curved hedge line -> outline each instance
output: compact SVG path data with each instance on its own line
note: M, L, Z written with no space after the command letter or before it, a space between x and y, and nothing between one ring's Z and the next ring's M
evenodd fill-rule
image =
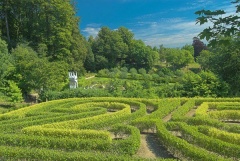
M178 98L160 99L128 98L108 98L110 97L96 98L91 98L75 98L51 101L27 107L6 113L0 115L0 160L146 160L150 158L140 158L135 155L140 147L141 141L141 132L147 133L149 132L158 137L155 144L163 144L170 153L177 158L170 158L165 160L222 160L240 160L239 136L240 132L240 125L227 124L221 121L232 120L239 121L239 112L240 98L224 98L220 99L210 98ZM185 115L192 109L195 114L190 117ZM155 160L164 160L162 157Z

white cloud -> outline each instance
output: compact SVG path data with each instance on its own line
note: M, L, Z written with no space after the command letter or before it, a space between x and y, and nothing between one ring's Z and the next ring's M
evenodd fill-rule
M154 46L158 46L162 44L167 47L181 47L187 44L192 44L192 38L198 35L204 29L212 25L209 23L202 25L196 24L195 20L190 20L183 17L168 18L164 18L168 13L173 11L171 9L153 13L149 13L135 18L131 23L127 23L129 30L134 33L136 39L140 39L144 41L148 45ZM234 14L236 10L235 6L229 4L231 3L227 0L221 3L217 3L213 0L197 0L188 3L185 7L174 10L177 12L183 12L189 10L195 11L200 8L205 9L215 10L222 9L228 13L226 15ZM101 24L96 24L88 24L82 31L86 37L91 35L95 37L98 33L101 28ZM118 0L124 2L134 1L132 0Z
M192 38L199 35L198 34L206 28L213 25L211 23L207 23L203 25L196 24L196 20L189 20L183 17L169 18L158 18L158 20L154 19L149 19L155 14L148 14L150 15L142 16L142 20L138 18L139 22L132 26L132 29L135 35L135 38L143 40L147 45L154 46L158 46L162 44L167 47L181 47L187 44L192 44ZM236 9L234 5L230 5L230 2L226 3L225 0L223 3L219 4L214 3L213 0L210 1L206 0L197 0L197 2L193 2L189 4L189 7L181 8L178 10L186 10L195 9L195 5L199 5L203 7L207 5L208 6L210 5L212 9L210 10L217 10L222 9L228 13L222 17L227 16L235 14ZM196 4L200 2L202 4ZM205 40L204 43L208 43Z
M92 23L93 24L88 24L87 27L82 30L82 31L84 34L85 35L88 37L91 36L96 37L98 33L101 28L100 26L102 25L98 24Z
M93 36L93 37L97 36L98 32L99 32L100 28L98 28L86 27L86 28L82 30L87 36L88 37L89 36Z
M192 38L196 36L205 28L211 25L210 23L201 26L199 25L195 25L195 21L187 21L181 18L175 18L171 19L164 19L164 21L156 22L157 21L149 22L145 22L147 23L141 22L140 24L145 26L141 26L141 28L133 30L137 39L142 39L147 45L154 46L158 46L162 44L167 47L181 47L185 45L186 44L191 44L192 42Z

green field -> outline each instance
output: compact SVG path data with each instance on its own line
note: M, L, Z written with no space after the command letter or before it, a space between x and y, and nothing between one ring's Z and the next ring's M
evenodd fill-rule
M110 97L106 98L75 98L60 100L46 102L11 111L0 115L0 152L1 160L104 160L178 160L240 160L240 128L239 124L240 118L240 99L236 98L228 98L214 99L210 98L198 99L177 98L169 99L145 99L113 98ZM149 133L154 134L157 138L154 144L159 145L163 145L170 154L167 158L161 158L161 156L150 158L143 154L139 153L139 149L142 144L141 135Z

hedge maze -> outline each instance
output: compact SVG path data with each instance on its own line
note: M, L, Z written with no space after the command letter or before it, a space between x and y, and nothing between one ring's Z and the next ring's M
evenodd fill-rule
M149 158L142 158L136 155L141 143L140 134L149 132L155 133L159 140L154 144L162 144L175 158L158 158L154 160L204 160L208 161L225 160L240 160L240 99L236 98L223 98L219 99L207 98L198 98L194 99L182 98L154 99L113 98L70 98L72 99L57 100L33 105L6 113L0 115L0 160L56 160L60 161L64 160L149 160Z

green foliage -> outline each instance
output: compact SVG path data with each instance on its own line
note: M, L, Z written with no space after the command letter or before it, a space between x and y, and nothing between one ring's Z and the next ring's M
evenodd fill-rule
M117 32L118 32L122 39L124 43L128 45L129 48L131 44L132 39L133 41L134 35L134 34L126 28L125 27L122 27L118 28Z
M215 11L205 10L198 11L194 14L200 15L199 16L196 21L201 25L211 21L214 25L205 29L199 34L201 39L207 39L209 42L209 44L212 48L212 52L210 55L204 51L204 55L199 57L199 62L204 69L208 69L219 75L219 77L228 83L231 89L230 95L239 95L239 82L236 81L239 80L239 50L239 18L240 18L238 14L240 10L239 0L234 0L236 1L231 2L236 5L236 14L230 15L223 10L219 10Z
M90 42L92 49L93 53L95 56L96 71L105 68L124 67L132 68L133 67L137 69L144 68L147 70L151 69L156 62L158 62L159 54L150 47L146 46L141 40L136 40L132 37L134 36L127 28L121 27L117 30L113 31L106 27L102 27L95 39L91 38L91 42Z
M210 72L201 72L200 74L196 74L192 72L188 72L188 73L184 75L181 81L182 87L183 96L193 97L195 96L199 96L210 97L208 96L214 97L219 96L223 96L227 95L228 91L228 87L226 83L220 80L214 73Z
M177 121L175 120L180 120L185 117L188 112L195 106L195 101L194 99L190 99L186 101L181 107L181 108L176 109L173 113L172 111L172 120Z
M144 68L140 68L138 71L139 74L144 75L146 74L146 70Z
M151 49L144 44L143 41L139 40L133 40L130 49L130 53L128 57L128 61L126 62L129 62L130 67L133 67L137 69L144 68L147 70L151 69L158 59L158 53L156 51L152 51L152 49Z
M76 8L74 1L68 0L64 1L58 0L53 1L31 0L23 0L19 2L11 0L6 0L1 2L0 11L0 26L1 30L0 49L0 90L6 90L9 86L8 81L14 82L21 90L24 96L32 91L41 94L43 101L47 98L55 99L60 98L92 96L101 96L144 97L152 98L157 97L172 97L185 96L189 97L200 96L211 96L215 97L222 96L229 94L232 96L239 95L239 70L239 32L238 28L239 24L239 15L234 15L219 17L220 14L225 14L225 11L208 11L204 10L195 12L200 16L197 20L197 23L204 24L210 21L213 22L213 27L206 29L200 34L200 38L207 38L215 47L206 52L206 46L198 38L194 37L193 46L187 44L180 49L165 48L162 44L159 48L155 47L146 46L143 41L134 39L134 35L131 31L124 27L120 27L116 30L112 30L107 27L102 27L96 38L89 37L88 41L80 34L79 27L79 19L76 15ZM90 82L80 84L83 88L71 91L64 90L67 86L68 81L67 74L68 70L72 70L77 71L79 76L84 75L87 70L92 72L99 71L97 76L111 78L100 82ZM203 70L208 72L202 72L195 75L184 73L191 68L182 68L189 65L193 60L193 52L195 57ZM239 13L239 0L233 2L236 6L236 13Z
M91 71L91 72L95 71L95 60L94 55L90 46L88 44L88 52L86 56L86 58L84 62L84 66L87 71ZM104 63L103 61L102 63Z
M188 44L184 45L181 49L190 51L191 54L194 55L194 47L191 45Z
M106 58L107 62L105 62L106 66L107 67L112 68L118 66L116 65L122 66L124 62L123 61L126 56L126 54L128 51L128 47L126 43L124 43L122 38L118 31L112 31L108 28L106 27L101 28L101 29L98 34L98 38L93 42L92 47L92 48L94 55L98 55L98 57L95 57L95 61L99 61L96 64L97 70L102 69L101 65L99 68L99 66L97 66L104 62L99 58Z
M88 52L87 43L83 36L80 34L79 27L79 18L75 17L76 9L73 2L69 0L64 1L58 0L54 1L28 0L23 0L18 2L10 0L12 1L2 1L1 3L0 14L2 15L0 18L0 28L2 29L2 33L1 37L6 37L9 49L15 48L19 44L25 42L29 42L29 46L33 48L36 51L38 51L41 57L44 55L48 57L52 61L63 61L71 65L72 70L77 70L79 73L82 69L84 61Z
M120 78L124 79L128 78L128 72L124 71L123 70L120 74Z
M96 55L95 59L96 69L97 70L102 70L100 69L108 68L108 59L105 57L100 55Z
M209 41L209 45L214 46L218 44L229 44L229 39L222 39L222 37L234 37L236 38L240 36L239 29L239 20L240 18L238 14L240 11L240 4L239 6L240 1L238 0L231 2L236 5L236 12L237 14L230 15L226 15L227 13L223 10L209 11L211 10L201 10L194 13L198 15L201 16L197 18L196 23L198 23L201 25L210 22L214 23L212 24L214 25L205 29L199 34L201 39L205 39Z
M205 70L209 69L210 63L210 58L212 54L211 52L207 50L204 50L200 52L200 55L195 59L197 59L197 63L199 63L200 64L202 69Z
M6 42L4 40L0 39L0 53L3 55L8 54L8 51Z
M92 97L88 98L80 98L64 99L37 104L6 113L0 115L0 144L0 156L6 160L31 160L35 159L48 160L150 160L137 157L136 153L139 149L141 141L141 132L156 132L154 144L161 144L167 148L168 152L178 160L217 160L224 161L237 160L240 158L239 153L239 127L221 122L221 116L233 116L234 111L239 119L239 98L196 98L192 99L184 98L155 99L141 98ZM196 109L196 116L189 116L188 112ZM219 116L220 120L210 118ZM166 119L171 115L171 121ZM181 138L175 135L181 133ZM162 160L160 157L156 160Z
M202 134L197 131L196 127L187 125L184 123L176 123L179 130L182 134L183 139L191 143L210 151L218 153L230 158L239 158L239 156L238 152L235 151L239 151L239 146L218 140L218 139L211 138Z
M109 74L109 70L107 69L102 69L98 71L98 76L105 77L107 77Z
M139 129L132 126L120 125L116 125L110 130L116 135L114 136L123 135L131 135L126 139L124 139L117 142L113 145L113 149L114 149L119 152L127 154L134 155L136 153L140 146L140 133Z
M36 90L40 92L40 90L60 90L65 86L67 79L66 81L67 71L68 67L66 63L62 62L50 62L45 58L41 58L41 59L38 57L36 52L35 52L29 47L23 45L19 45L16 49L13 50L12 54L14 58L14 64L16 68L16 73L20 75L18 80L16 80L19 84L19 86L22 90L25 93L29 92L32 90Z
M22 94L20 89L18 87L16 83L12 81L8 81L8 87L6 87L5 91L7 96L10 97L10 101L13 102L22 102L23 100Z
M5 41L3 41L0 37L0 65L1 63L0 72L0 88L2 88L7 85L6 84L7 80L13 79L14 72L15 68L13 64L13 58L8 52L7 45Z
M228 131L224 131L213 127L207 126L199 126L198 129L200 132L210 137L219 139L220 140L230 143L240 145L240 135L235 133L229 133Z
M131 75L132 78L135 79L137 78L138 74L137 70L135 68L131 68L129 71Z
M43 101L50 100L54 100L67 98L82 97L102 97L111 96L111 94L105 90L97 89L99 90L94 89L90 89L79 88L75 89L71 89L73 90L68 89L64 90L60 92L61 91L46 91L42 93L41 92L40 99Z
M193 57L191 53L190 52L190 51L182 49L183 50L176 49L172 49L168 48L170 49L166 49L165 53L166 55L166 59L167 63L171 65L174 69L179 69L186 66L190 63L193 62Z
M227 46L223 45L219 45L214 48L214 52L212 54L208 65L211 71L218 74L220 78L221 78L226 82L229 84L231 91L230 90L230 95L239 95L239 91L240 83L239 85L240 72L239 74L240 69L240 65L239 61L240 57L239 52L240 49L239 44L239 39L229 39L229 45Z

